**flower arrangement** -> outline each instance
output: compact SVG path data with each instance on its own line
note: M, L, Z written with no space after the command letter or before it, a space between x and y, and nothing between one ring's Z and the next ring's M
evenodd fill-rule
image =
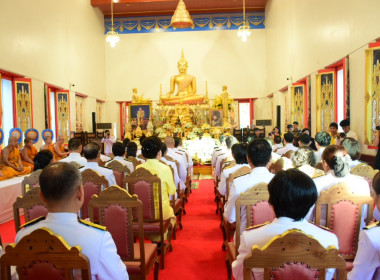
M228 130L228 129L232 129L233 128L231 124L227 122L226 121L223 125L223 129Z
M194 132L190 132L187 136L188 139L193 139L197 138L197 136Z
M181 127L177 127L173 129L175 130L172 132L177 133L182 133L183 131Z
M160 132L158 135L159 138L164 138L168 135L164 132Z
M201 130L209 130L211 128L209 124L208 123L204 123L201 128L203 129Z
M165 130L163 128L159 127L160 128L157 128L155 132L157 133L155 134L158 134L159 136L159 134L164 132Z
M201 129L197 127L194 127L192 132L198 134L201 132Z
M184 128L188 128L186 129L191 128L193 127L193 124L188 122L189 123L185 123L184 126Z
M210 131L211 135L220 135L222 132L219 130L221 129L215 128Z
M163 129L167 129L165 130L170 129L172 128L170 127L172 127L170 123L167 123L163 124Z

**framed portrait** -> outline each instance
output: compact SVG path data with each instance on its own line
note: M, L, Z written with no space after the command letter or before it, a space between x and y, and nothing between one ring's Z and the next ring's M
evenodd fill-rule
M366 50L365 77L365 135L364 144L368 145L370 149L371 148L375 148L373 143L375 139L376 135L376 126L380 125L380 42L376 42L369 45L369 49Z
M132 129L136 129L138 125L143 130L147 130L147 125L149 121L152 117L152 104L150 103L141 103L137 104L131 104L128 106L129 110L129 122L131 123Z
M213 127L222 127L223 125L223 110L221 109L210 109L210 125Z

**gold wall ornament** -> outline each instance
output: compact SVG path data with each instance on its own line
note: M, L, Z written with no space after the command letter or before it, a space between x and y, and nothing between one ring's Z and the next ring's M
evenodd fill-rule
M17 126L24 132L33 126L32 109L32 102L31 83L31 79L15 79L15 85L14 83L15 88L16 110L16 118Z
M178 29L185 28L189 28L194 26L193 20L192 20L188 11L187 11L185 3L184 4L183 0L180 0L175 11L171 20L171 26L174 28L180 28Z
M370 44L370 48L365 51L366 58L365 65L365 120L365 144L371 146L376 136L376 126L380 124L380 43L376 42L378 43Z
M299 126L303 128L308 126L308 120L307 113L308 115L307 100L307 93L306 84L304 83L294 83L291 88L291 122L295 121L299 121Z
M144 94L138 95L137 88L133 88L132 91L133 91L132 96L132 103L148 103L149 101L149 99L145 99L144 96Z
M335 71L327 69L316 75L317 89L317 107L318 105L317 114L317 132L322 131L328 131L330 123L335 121L336 113L335 102L336 98L335 83Z
M70 118L69 97L69 91L57 91L56 94L56 99L57 109L56 107L57 115L57 121L58 125L57 132L58 132L57 137L62 136L66 139L70 138Z

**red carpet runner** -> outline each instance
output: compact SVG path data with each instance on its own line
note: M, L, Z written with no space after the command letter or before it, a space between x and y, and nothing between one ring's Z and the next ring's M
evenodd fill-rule
M165 260L165 269L159 271L159 280L165 280L177 279L184 280L203 280L226 279L227 275L225 265L225 253L221 248L223 238L221 230L219 228L220 216L215 213L215 206L212 180L201 180L199 183L199 189L193 190L186 207L187 214L182 217L183 230L177 231L177 240L173 240L173 251L167 254ZM0 225L0 231L3 243L10 243L14 241L15 233L13 220L4 224ZM153 273L150 274L149 280L153 280Z
M223 238L221 230L219 228L220 220L220 216L214 213L216 209L214 201L213 180L201 180L199 183L199 189L193 191L186 206L187 214L182 217L183 230L177 231L177 240L173 240L173 251L168 253L165 260L165 269L159 271L159 279L166 280L174 279L189 280L202 279L206 280L223 279L227 279L227 274L225 264L225 253L221 248ZM149 280L154 279L151 273Z

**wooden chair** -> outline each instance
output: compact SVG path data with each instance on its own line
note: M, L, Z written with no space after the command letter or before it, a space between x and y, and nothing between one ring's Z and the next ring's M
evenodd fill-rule
M99 195L101 191L109 186L109 183L105 176L101 176L95 171L91 169L87 169L82 172L81 172L83 188L84 188L84 202L80 210L80 217L81 219L85 219L89 217L88 212L88 203L93 195L95 194ZM96 212L95 215L95 220L98 221L99 219L98 212Z
M373 214L373 199L369 196L361 196L352 194L344 183L339 183L326 191L322 191L316 203L316 224L321 224L321 219L326 218L326 226L332 230L337 235L339 242L339 253L344 257L347 262L347 266L348 270L352 269L352 262L355 257L357 249L361 222L363 213L362 212L363 205L368 205L367 221L372 220ZM323 217L321 213L322 206L327 206L327 217Z
M275 174L280 171L282 170L286 170L290 168L294 168L294 165L292 161L288 158L283 156L284 157L279 158L275 163L270 165L269 170L270 172Z
M22 184L22 193L23 195L29 190L35 187L38 187L39 185L39 177L42 171L42 169L40 169L38 170L33 172L28 176L24 177L24 178L21 184Z
M220 181L220 178L217 178L215 175L214 182L214 188L215 198L214 200L216 204L216 214L220 213L219 212L219 208L220 202L222 197L218 190L218 185ZM223 164L224 164L228 161L226 157L225 159L221 160L220 165L220 169L219 167L220 173L220 175L223 171Z
M144 228L145 236L149 239L159 240L160 244L159 251L161 254L161 269L163 269L165 264L165 255L168 249L170 252L172 249L171 239L172 231L172 226L169 219L163 220L162 198L161 181L157 175L153 175L147 170L143 168L139 168L124 178L123 183L124 188L126 189L128 183L128 190L131 195L137 195L142 202L143 208ZM165 244L165 234L167 234L167 244Z
M136 170L136 167L141 164L139 160L138 160L134 157L132 156L130 156L126 159L130 161L131 161L133 165L135 170Z
M13 205L13 209L15 228L16 232L20 231L20 209L22 208L24 211L25 222L28 222L42 216L46 216L48 212L44 204L39 195L40 191L40 187L34 187L22 196L17 197L17 198Z
M188 178L187 178L185 183L186 187L185 191L183 191L179 190L179 186L177 186L177 190L178 198L181 198L182 200L182 214L186 214L185 205L185 204L187 201L187 197L188 197L190 192L188 190ZM176 166L178 176L180 173L180 167L179 162L171 157L166 155L165 158L166 160L174 162ZM191 188L191 178L190 180L190 190ZM174 177L174 170L172 170L173 175ZM162 163L166 164L165 162ZM181 227L182 229L182 224Z
M154 279L158 280L159 264L159 260L157 252L157 245L150 243L144 243L143 215L142 214L142 204L136 195L131 196L127 191L117 186L110 186L98 195L94 195L88 203L90 218L93 222L94 218L94 208L98 208L100 212L100 224L106 226L116 244L117 252L125 264L129 275L130 279L147 279L154 265ZM134 228L137 223L137 235L134 235ZM135 244L134 239L138 237L139 242Z
M229 223L227 219L222 214L222 226L221 226L223 234L223 241L222 248L224 251L226 247L226 243L229 242L234 233L236 229L236 223ZM226 203L228 200L230 188L232 184L234 179L237 177L243 176L248 174L251 172L251 168L247 167L249 166L244 166L233 173L229 175L228 182L226 182Z
M136 157L145 161L146 161L146 158L141 154L140 154Z
M173 209L174 213L177 218L177 220L173 230L173 240L176 240L176 233L178 226L181 230L183 228L182 221L182 214L183 210L182 206L183 202L181 197L180 196L180 191L179 186L178 184L176 194L177 192L177 200L173 194L170 202L171 206ZM161 163L166 165L171 169L173 180L174 182L174 171L173 167L160 160Z
M367 178L371 179L371 181L378 171L380 170L374 170L371 166L366 163L360 163L351 170L351 172L352 174Z
M50 230L46 228L40 228L25 236L16 244L10 244L5 249L5 254L0 258L2 277L3 280L11 280L10 266L17 266L17 268L20 279L74 279L74 270L81 270L81 279L91 280L91 273L89 261L87 257L81 253L81 248L78 246L71 247L61 236L55 234Z
M114 160L108 164L108 168L109 166L112 170L116 180L117 185L121 187L123 186L122 181L123 183L123 178L127 175L131 173L131 172L128 167L123 165L123 164L116 160Z
M238 249L240 245L241 225L243 217L241 212L242 208L245 208L246 216L246 224L245 228L273 221L275 214L273 208L269 205L268 201L269 197L268 186L266 183L260 183L239 196L235 202L236 208L236 221L235 242L226 242L227 252L226 259L226 263L228 279L231 279L231 267L232 263L236 258L238 254Z
M70 164L74 165L75 167L79 169L80 168L83 166L79 163L75 161L71 161Z
M339 277L335 279L346 279L346 274L345 263L343 257L339 255L338 251L335 247L330 247L326 249L315 239L311 236L306 234L300 230L292 229L272 239L263 247L253 246L251 255L248 255L244 260L244 280L251 280L252 272L252 268L264 268L264 280L276 279L280 280L285 279L325 279L326 268L336 268Z
M290 150L288 151L281 156L283 157L287 157L285 158L291 159L292 155L296 152L292 150Z

